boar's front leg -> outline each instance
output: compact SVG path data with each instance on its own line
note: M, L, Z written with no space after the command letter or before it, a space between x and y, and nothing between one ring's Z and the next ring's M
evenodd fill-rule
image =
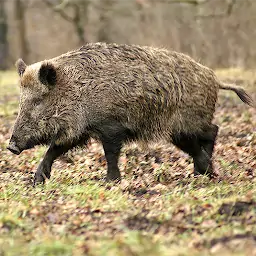
M37 183L44 183L44 182L46 178L50 179L51 168L53 163L55 159L64 154L74 147L86 145L89 139L89 135L85 134L78 140L74 140L72 143L63 145L56 145L55 141L52 142L38 168L35 174L34 179L34 185Z
M34 185L38 183L44 183L46 178L50 179L51 168L54 161L57 158L61 155L65 153L72 148L73 148L73 145L56 145L55 142L52 142L52 143L48 149L43 159L39 165L34 177Z
M107 176L106 180L109 181L117 181L121 179L120 171L119 170L118 165L118 161L120 153L123 143L130 139L130 140L134 137L133 133L122 125L122 124L115 120L112 120L105 123L102 123L100 126L97 130L104 149L105 155L107 162Z

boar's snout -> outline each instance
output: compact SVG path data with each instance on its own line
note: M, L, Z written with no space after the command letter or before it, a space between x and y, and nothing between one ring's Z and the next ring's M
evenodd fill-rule
M18 155L22 152L21 151L14 140L12 139L11 139L8 146L7 145L7 149L11 151L13 153L17 155Z

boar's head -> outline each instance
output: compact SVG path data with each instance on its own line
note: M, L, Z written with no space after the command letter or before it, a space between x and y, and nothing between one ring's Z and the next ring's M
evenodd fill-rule
M17 70L20 77L20 99L19 112L14 126L12 135L8 147L10 151L16 154L20 154L23 150L31 148L36 145L49 143L57 133L59 129L54 116L56 101L54 90L56 89L57 77L57 71L53 64L46 61L33 64L29 66L26 65L23 60L19 59L16 63Z

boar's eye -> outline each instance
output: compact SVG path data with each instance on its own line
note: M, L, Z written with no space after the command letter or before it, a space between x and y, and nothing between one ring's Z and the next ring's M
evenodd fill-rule
M40 98L33 100L33 105L36 106L40 105L40 104L42 101L42 99L38 99Z

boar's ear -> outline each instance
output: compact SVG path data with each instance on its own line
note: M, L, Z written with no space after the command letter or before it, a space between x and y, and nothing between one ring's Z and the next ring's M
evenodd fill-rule
M53 64L49 63L43 63L40 68L39 71L39 79L41 83L49 87L51 87L55 86L57 78L56 71L56 70Z
M22 75L24 72L26 68L27 67L25 63L22 59L18 59L15 64L16 68L18 72L19 76L23 76Z

